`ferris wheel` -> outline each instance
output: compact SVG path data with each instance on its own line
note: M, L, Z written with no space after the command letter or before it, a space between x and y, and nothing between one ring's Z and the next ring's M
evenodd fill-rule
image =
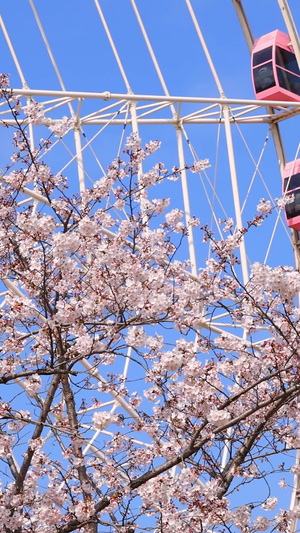
M254 215L261 197L271 202L272 212L262 227L246 235L239 248L242 282L248 283L250 266L256 261L273 264L295 262L296 268L300 267L298 226L288 223L283 210L278 208L276 199L282 195L282 180L296 173L300 144L298 135L300 98L281 99L275 95L261 98L263 90L258 89L255 100L251 79L250 57L255 39L279 30L288 35L298 64L300 64L300 46L295 23L300 16L299 6L289 7L287 0L280 0L269 8L269 17L256 18L262 2L235 0L217 5L211 0L200 6L190 0L163 2L156 0L147 6L136 0L74 2L53 0L48 7L40 0L29 0L21 6L16 21L12 6L2 7L0 22L1 27L2 71L9 72L14 93L26 105L35 100L42 106L41 120L27 126L32 149L50 134L52 143L43 157L56 173L68 176L72 193L83 192L103 175L111 161L122 156L126 140L131 135L141 138L143 143L158 139L162 143L151 164L163 161L169 169L174 165L182 171L180 180L161 185L156 195L170 198L170 207L184 210L187 225L194 216L213 230L217 238L223 238L223 221L232 218L237 229L243 228ZM113 422L115 413L124 413L138 423L138 413L119 391L131 384L135 370L130 347L115 367L121 378L120 390L105 392L108 379L106 369L93 367L87 359L81 362L101 391L101 410L109 413ZM100 448L101 439L111 439L115 431L113 424L97 430L91 427L90 419L99 408L99 401L87 413L83 402L76 412L80 415L85 454L93 454L108 465L110 459ZM196 275L210 253L200 234L191 230L181 252L190 262L190 275ZM24 188L20 207L30 201L38 210L47 205L47 200L29 186ZM217 334L229 329L226 317L214 316L207 327ZM5 280L4 299L7 291L17 295L21 294L17 281ZM299 504L299 480L296 475L292 492L291 509ZM9 110L3 105L0 111L3 124L15 126ZM5 167L10 145L5 141L0 166ZM52 445L57 436L52 428L45 437L46 446ZM26 397L26 387L19 379L16 385ZM222 463L227 464L226 442L222 454ZM114 237L112 230L103 228L103 232L110 238ZM191 174L188 170L192 165L200 171ZM238 325L232 334L242 336ZM24 43L24 19L26 23L26 47ZM117 216L125 219L127 214L120 211ZM58 440L56 444L64 450L64 443ZM267 79L261 68L260 79ZM286 163L291 165L285 175ZM16 469L19 457L14 457Z

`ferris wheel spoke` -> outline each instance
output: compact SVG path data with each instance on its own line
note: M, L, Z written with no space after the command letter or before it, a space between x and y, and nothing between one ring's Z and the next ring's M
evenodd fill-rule
M40 32L48 53L50 59L58 80L62 90L64 91L65 90L65 86L61 75L56 62L53 54L48 40L40 19L39 17L33 0L29 0L29 3L33 12L34 16ZM74 110L70 101L67 105L68 105L71 116L74 116L75 114Z

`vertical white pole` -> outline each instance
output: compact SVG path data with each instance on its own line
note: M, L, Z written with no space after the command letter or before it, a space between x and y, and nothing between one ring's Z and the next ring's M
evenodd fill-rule
M229 106L223 106L223 112L227 147L230 170L234 204L236 221L238 230L243 228L240 202L236 169L232 136L229 111ZM240 245L240 253L242 272L244 286L249 281L249 277L245 244L243 236ZM227 463L229 452L230 439L232 432L232 428L227 429L227 437L224 443L224 448L222 456L221 467L223 471ZM246 339L246 333L244 329L243 338Z
M241 214L241 210L238 187L238 183L235 162L233 145L231 128L230 121L229 110L228 106L223 106L224 121L226 138L227 142L227 147L229 162L233 195L235 214L238 229L242 230L243 226ZM241 267L242 267L243 283L246 284L249 278L247 263L247 259L244 239L243 236L240 245Z
M140 204L142 216L142 218L145 226L145 230L148 224L148 220L146 211L147 195L146 189L142 190L141 189ZM131 115L132 121L132 129L133 133L137 135L139 138L139 129L136 108L136 103L137 102L133 101L130 106ZM138 171L138 179L140 182L140 179L143 173L143 168L141 162Z
M84 171L83 162L82 149L80 131L80 126L76 124L74 131L75 144L76 152L77 167L78 171L79 185L80 191L82 194L85 190L85 184Z
M300 478L299 474L294 474L293 484L293 488L292 493L290 505L290 510L293 511L298 508L299 503L300 499ZM296 533L297 529L298 519L299 518L295 517L291 520L290 528L290 530L289 528L290 533ZM300 451L298 450L296 455L295 466L299 466L300 462Z
M184 208L186 224L188 228L188 236L187 234L188 241L189 253L191 265L191 271L193 275L197 275L197 271L195 250L192 227L189 227L189 223L191 218L190 205L188 189L187 176L185 165L184 151L183 147L182 130L179 124L176 129L176 133L178 150L179 162L179 166L181 170L181 179L183 195Z

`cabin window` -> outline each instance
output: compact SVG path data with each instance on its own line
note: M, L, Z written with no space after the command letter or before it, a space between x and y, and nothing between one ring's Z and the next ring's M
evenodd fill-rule
M287 219L295 218L296 217L300 216L300 189L298 189L298 190L294 192L294 200L291 204L286 204L285 208Z
M256 66L266 62L272 60L272 46L257 52L253 54L253 66Z
M300 173L296 173L298 174L291 175L291 176L284 179L284 192L286 191L290 191L295 189L300 188Z
M253 69L253 74L256 94L260 92L275 86L274 73L273 74L272 62L268 62L270 63L266 63L262 66L256 67L258 68Z
M276 64L281 67L299 76L300 76L300 73L295 54L279 47L276 47Z
M300 77L297 76L286 70L277 67L277 73L279 86L283 88L298 95L300 95Z
M300 73L296 59L294 53L279 47L276 47L276 58L277 70L278 82L280 86L285 89L298 95L300 95Z

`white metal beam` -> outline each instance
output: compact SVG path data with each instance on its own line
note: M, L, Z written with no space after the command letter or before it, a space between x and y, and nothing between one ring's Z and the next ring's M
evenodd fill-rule
M266 107L266 101L262 100L234 98L183 96L179 95L175 96L140 94L113 93L108 91L98 92L74 91L47 90L41 89L34 89L12 88L14 96L22 96L26 97L31 96L85 99L92 99L108 101L113 100L138 101L164 102L177 103L189 103L230 105L249 105L259 107ZM300 102L292 102L273 100L268 100L268 105L275 107L290 108L300 108Z

